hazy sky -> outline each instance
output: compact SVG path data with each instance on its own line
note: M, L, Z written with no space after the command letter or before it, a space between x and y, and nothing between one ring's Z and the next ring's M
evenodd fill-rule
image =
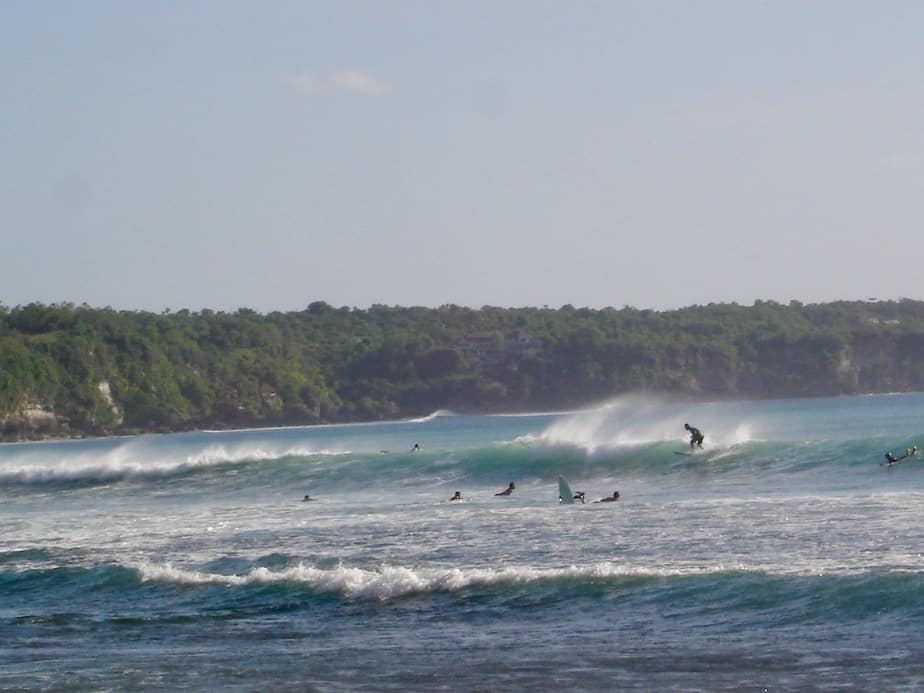
M472 0L133 2L4 0L0 5L0 230L4 245L0 303L66 302L130 309L300 310L316 299L340 305L605 306L667 309L698 303L924 297L918 266L924 251L924 3L851 1L600 1Z

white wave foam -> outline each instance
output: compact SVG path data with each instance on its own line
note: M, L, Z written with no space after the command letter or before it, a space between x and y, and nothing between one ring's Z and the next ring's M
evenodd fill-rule
M123 479L161 477L184 474L196 469L227 464L240 464L270 460L291 456L334 455L350 454L346 451L317 449L305 445L212 444L185 451L174 447L163 449L154 444L139 443L135 440L96 450L82 449L78 452L60 451L56 455L46 454L48 450L29 450L0 460L0 482L29 484L34 483L83 481L107 481Z
M522 412L513 412L486 415L492 418L532 418L567 415L576 413L577 410L552 410L548 411Z
M414 418L406 420L409 423L424 423L429 422L441 417L449 417L456 416L456 414L450 410L440 409L424 417Z
M245 575L227 575L178 569L169 564L144 563L134 566L142 581L150 581L197 585L213 584L231 586L279 583L302 583L321 593L331 593L358 599L387 600L412 594L454 592L473 586L488 586L496 584L526 584L544 580L567 579L600 579L626 577L664 577L706 574L746 569L741 566L698 567L657 570L644 570L604 562L595 564L557 568L538 568L528 567L445 569L384 566L376 570L342 567L331 569L321 569L301 564L284 570L276 571L261 567L255 568Z
M539 434L531 433L520 435L508 440L500 440L495 442L494 444L500 446L517 446L528 447L533 446L542 442L542 438Z

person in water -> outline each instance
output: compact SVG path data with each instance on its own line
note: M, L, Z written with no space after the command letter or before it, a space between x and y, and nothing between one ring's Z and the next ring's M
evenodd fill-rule
M573 499L576 500L580 501L582 504L587 502L586 501L586 496L585 492L581 491L574 493Z
M606 497L601 499L597 502L603 503L604 502L617 502L620 498L620 494L618 490L615 490L612 496Z
M515 485L513 481L511 481L506 489L500 492L495 494L495 496L510 496L515 489Z
M451 501L463 500L462 496L460 491L456 491L454 495L454 496L449 499Z
M917 451L917 447L913 446L912 448L906 449L905 453L899 457L894 456L891 452L885 452L886 463L890 465L894 464L903 460L907 458L915 455Z
M690 434L690 445L691 451L695 446L702 450L703 446L704 434L697 428L685 422L684 427Z
M310 495L306 494L303 499L303 502L312 501L317 500L315 499L310 497Z
M415 443L412 449L412 452L416 452L420 450L420 446L419 443Z

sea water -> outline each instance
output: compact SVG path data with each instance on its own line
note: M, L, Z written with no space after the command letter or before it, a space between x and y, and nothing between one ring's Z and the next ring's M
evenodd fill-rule
M5 689L224 689L373 690L624 689L655 690L921 688L924 679L924 457L882 467L883 455L924 443L924 394L822 399L697 403L631 396L579 412L499 416L457 416L445 411L418 421L0 445L0 686ZM558 476L586 494L587 504L559 505ZM690 456L684 422L704 430L705 448ZM619 503L593 503L616 490ZM510 496L497 496L512 480L517 488Z

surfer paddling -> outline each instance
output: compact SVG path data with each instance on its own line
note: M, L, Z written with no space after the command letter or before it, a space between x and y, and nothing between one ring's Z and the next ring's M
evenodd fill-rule
M620 498L620 494L618 490L615 490L612 495L601 499L596 503L617 502Z
M914 446L912 448L906 449L904 454L898 457L897 457L890 452L886 452L884 456L886 460L884 464L891 466L906 459L915 455L918 447Z
M690 447L692 451L695 448L703 449L704 434L697 428L692 426L688 423L684 423L684 427L690 434Z
M314 501L316 500L315 498L311 498L310 495L306 494L302 500L302 502Z
M495 494L495 496L510 496L515 489L515 485L513 481L511 481L506 489L500 492Z

